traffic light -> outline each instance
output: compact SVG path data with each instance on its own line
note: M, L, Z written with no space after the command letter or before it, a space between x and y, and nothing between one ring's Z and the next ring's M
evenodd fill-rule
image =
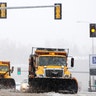
M62 19L62 4L61 3L57 3L56 5L55 3L55 9L54 10L55 12L54 13L55 19Z
M0 18L7 18L7 9L0 9ZM7 3L0 3L0 8L5 8L7 5Z
M96 37L96 24L90 24L90 37Z
M21 75L21 68L19 66L17 69L17 74L20 75Z

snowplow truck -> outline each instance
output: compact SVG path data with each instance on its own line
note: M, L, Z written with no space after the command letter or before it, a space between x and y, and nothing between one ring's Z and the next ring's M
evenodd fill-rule
M13 72L14 68L13 66L11 70L10 67L10 62L8 61L0 61L0 89L12 89L16 87L15 85L15 81L12 77L11 79L11 73Z
M29 71L28 80L29 86L29 90L34 93L34 92L36 93L51 92L66 93L71 94L69 93L74 94L76 94L78 91L78 83L76 79L77 78L72 77L72 75L68 68L68 63L67 65L68 57L69 49L65 49L49 48L36 48L32 47L32 52L29 58ZM74 65L74 59L72 56L70 62L71 67L75 66Z

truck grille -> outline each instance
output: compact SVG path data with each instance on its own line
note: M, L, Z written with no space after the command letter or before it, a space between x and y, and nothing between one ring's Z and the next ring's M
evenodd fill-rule
M45 71L45 75L48 77L62 77L63 75L63 70L55 69L46 69Z

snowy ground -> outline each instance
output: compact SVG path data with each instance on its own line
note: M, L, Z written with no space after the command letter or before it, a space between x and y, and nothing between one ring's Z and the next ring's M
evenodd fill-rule
M2 90L1 88L0 92L0 96L96 96L96 92L80 92L76 94L64 94L51 92L47 93L36 93L38 94L32 93L27 93L15 92L11 90Z

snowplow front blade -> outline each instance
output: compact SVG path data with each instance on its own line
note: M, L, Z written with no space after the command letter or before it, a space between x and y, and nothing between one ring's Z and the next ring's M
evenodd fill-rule
M36 93L41 92L51 92L54 91L52 92L66 93L71 94L69 93L74 94L76 94L78 90L78 85L75 79L69 79L55 78L34 78L32 79L33 78L29 79L29 82L30 88L29 88L31 92L38 92Z
M16 87L15 80L11 78L2 78L4 79L0 79L0 89L12 89Z

